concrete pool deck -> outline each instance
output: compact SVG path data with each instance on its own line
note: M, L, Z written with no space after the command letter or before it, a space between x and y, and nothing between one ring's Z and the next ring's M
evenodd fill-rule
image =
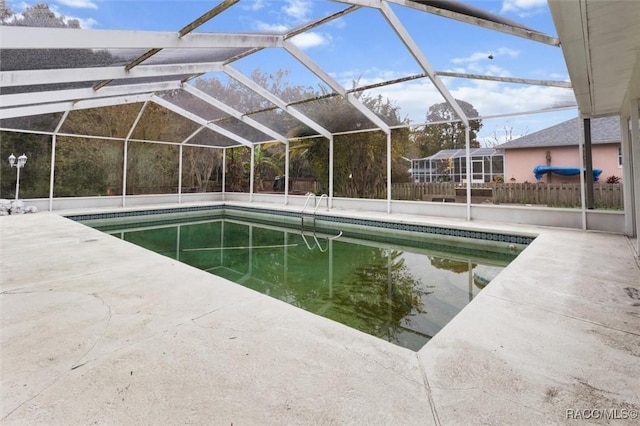
M393 220L534 233L540 236L418 353L410 351L309 313L51 213L0 217L0 327L1 424L391 424L395 425L526 424L580 424L571 418L589 416L597 424L637 424L640 394L640 266L628 238L619 235L393 214ZM333 211L368 218L388 219L386 214Z

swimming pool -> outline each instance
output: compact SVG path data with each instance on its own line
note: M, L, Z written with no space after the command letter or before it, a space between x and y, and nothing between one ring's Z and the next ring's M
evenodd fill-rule
M465 306L516 256L517 252L483 250L459 244L452 245L433 239L397 237L398 232L389 233L363 232L362 225L349 228L288 224L263 220L249 220L226 211L193 213L188 217L147 217L85 221L89 225L122 239L211 273L285 302L412 350L418 350Z

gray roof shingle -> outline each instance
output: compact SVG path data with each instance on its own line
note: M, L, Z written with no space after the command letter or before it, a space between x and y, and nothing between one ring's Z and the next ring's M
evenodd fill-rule
M575 118L550 127L513 140L495 147L500 149L523 148L563 146L578 145L580 138L580 125L579 118ZM621 141L620 132L619 116L611 116L591 119L591 126L592 144L616 143Z

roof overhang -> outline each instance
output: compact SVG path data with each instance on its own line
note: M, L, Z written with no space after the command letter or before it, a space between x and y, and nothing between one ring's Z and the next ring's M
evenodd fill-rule
M550 9L560 39L563 52L580 111L583 116L592 117L612 115L626 115L629 107L629 100L640 98L640 1L618 0L603 1L595 0L549 0Z

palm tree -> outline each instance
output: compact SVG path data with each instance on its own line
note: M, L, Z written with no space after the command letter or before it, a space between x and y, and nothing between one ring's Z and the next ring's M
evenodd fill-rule
M263 191L265 189L263 184L264 180L273 180L277 176L281 175L283 167L281 167L283 154L279 152L273 153L271 148L274 148L281 145L278 141L269 143L257 145L254 150L254 165L255 169L254 178L254 182L256 187L256 191Z

